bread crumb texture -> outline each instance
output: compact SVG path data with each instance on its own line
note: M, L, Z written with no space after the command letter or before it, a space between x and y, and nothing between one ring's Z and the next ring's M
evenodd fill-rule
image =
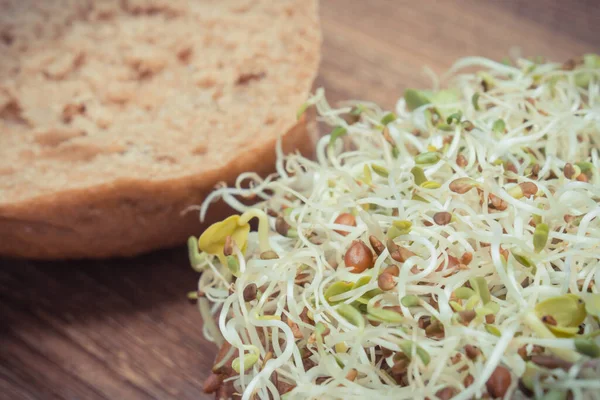
M20 202L62 191L90 188L118 180L162 181L206 173L230 164L239 154L258 148L294 125L296 108L305 100L317 67L320 41L315 1L298 0L43 0L0 0L0 205Z

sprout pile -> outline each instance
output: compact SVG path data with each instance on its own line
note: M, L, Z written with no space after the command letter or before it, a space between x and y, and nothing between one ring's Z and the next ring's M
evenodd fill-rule
M201 273L197 290L189 294L197 301L204 320L204 334L221 348L204 389L220 398L265 399L439 399L506 398L583 399L600 397L600 56L590 55L561 64L520 59L508 64L475 57L460 59L440 81L434 76L431 90L408 89L391 113L368 102L351 102L332 109L320 89L298 112L314 106L320 119L332 127L318 142L314 161L297 154L284 155L279 145L276 173L263 179L252 172L240 175L234 187L219 186L199 209L203 220L211 203L220 198L240 213L209 227L199 238L191 237L188 242L191 265ZM257 220L258 231L251 231L249 221Z

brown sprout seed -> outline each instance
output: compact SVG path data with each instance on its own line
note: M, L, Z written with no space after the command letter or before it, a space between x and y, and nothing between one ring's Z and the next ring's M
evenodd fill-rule
M463 383L464 386L467 387L471 386L474 382L474 377L470 374L464 378Z
M469 265L473 258L473 254L470 252L465 252L462 256L460 262L465 265Z
M435 395L440 400L449 400L454 397L457 393L456 389L452 387L445 387L445 388L438 390Z
M481 355L481 351L476 347L472 345L468 344L469 345L466 345L464 349L466 355L469 359L474 360L479 356Z
M564 167L563 172L564 176L568 179L572 179L575 173L575 169L573 165L570 163L566 163Z
M564 360L554 356L546 355L531 355L531 362L539 366L550 369L557 369L559 368L568 371L573 365L573 363Z
M257 293L257 288L256 284L252 283L251 283L244 288L243 293L243 297L245 302L248 302L253 300L256 299Z
M350 268L350 272L355 273L360 273L368 269L373 267L373 254L369 248L363 241L357 240L352 243L352 244L346 252L344 258L345 265Z
M223 379L222 375L218 375L214 373L212 373L205 381L203 385L203 389L204 393L211 394L216 392L220 387L222 383Z
M279 216L276 220L275 227L276 232L283 236L287 236L287 234L290 228L290 226L285 220L283 217Z
M495 209L500 211L504 211L508 207L508 203L499 197L493 194L490 194L489 197L490 202L490 206Z
M391 276L397 277L399 276L400 270L398 266L396 265L392 265L387 267L383 270L383 273L387 273L393 275Z
M461 322L465 325L468 325L476 316L476 312L473 310L465 310L457 313Z
M389 274L391 273L383 272L385 273L380 274L378 278L378 286L381 290L386 291L388 291L392 289L396 286L396 282L393 275Z
M519 184L524 194L524 196L529 197L534 195L538 193L538 188L536 184L532 182L526 182Z
M452 218L452 214L448 212L438 212L434 214L433 218L434 222L438 225L445 225L449 224Z
M356 226L356 220L355 216L349 213L341 213L335 220L334 222L335 224L351 226ZM348 235L349 232L345 231L337 230L334 231L339 234L344 236Z
M346 379L350 381L354 381L356 378L358 374L358 372L356 369L352 369L347 373L346 378Z
M502 366L497 366L494 371L488 379L486 383L486 387L489 394L494 398L503 398L507 391L510 386L512 378L510 372L506 367Z

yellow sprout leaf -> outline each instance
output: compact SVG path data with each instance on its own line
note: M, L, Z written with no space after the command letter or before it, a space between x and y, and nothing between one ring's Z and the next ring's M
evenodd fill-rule
M570 337L576 334L578 330L578 326L584 321L587 315L585 304L579 296L572 294L567 294L561 296L551 297L539 303L535 306L536 315L541 319L550 316L555 320L556 324L545 324L557 337Z
M227 235L230 236L244 254L247 243L247 239L250 229L250 225L247 223L240 223L240 215L233 215L222 221L213 224L208 228L204 232L199 238L198 243L200 250L209 254L219 256L220 258L224 257L223 251Z

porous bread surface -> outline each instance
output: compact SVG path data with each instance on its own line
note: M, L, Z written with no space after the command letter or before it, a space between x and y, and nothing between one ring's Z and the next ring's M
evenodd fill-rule
M179 243L198 226L197 217L179 217L183 208L201 201L220 179L230 182L244 170L269 171L274 160L274 142L286 131L287 148L310 148L313 125L296 121L295 111L307 96L318 66L320 42L316 0L252 0L184 0L101 0L0 0L0 205L0 254L38 258L126 256Z
M192 174L200 174L227 164L242 151L249 151L289 129L294 123L296 109L304 100L310 88L318 60L319 35L315 2L302 0L209 1L205 0L98 1L72 0L0 0L0 173L0 204L16 202L64 190L98 185L113 179L165 180Z

